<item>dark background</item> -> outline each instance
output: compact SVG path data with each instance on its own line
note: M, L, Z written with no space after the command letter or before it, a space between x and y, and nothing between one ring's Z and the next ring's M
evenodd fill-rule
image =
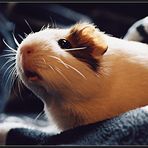
M60 3L0 3L0 54L4 54L6 47L2 42L2 38L4 38L10 46L16 48L12 35L12 31L14 33L18 41L21 42L21 38L19 38L18 34L24 37L24 32L30 33L30 29L25 22L24 19L26 19L30 25L33 31L39 31L43 25L47 25L49 23L55 24L58 27L67 27L76 23L80 21L85 21L90 22L96 24L99 28L101 30L108 34L110 34L116 37L123 38L129 28L134 22L147 16L148 14L148 3ZM21 89L20 93L17 85L12 86L14 91L8 91L11 90L9 84L6 89L4 86L5 80L3 81L2 75L9 65L6 65L0 72L1 89L0 90L0 112L11 113L39 113L43 109L43 105L41 101L34 96L30 91L25 88ZM6 58L0 58L0 68L6 62ZM5 79L8 78L6 75Z

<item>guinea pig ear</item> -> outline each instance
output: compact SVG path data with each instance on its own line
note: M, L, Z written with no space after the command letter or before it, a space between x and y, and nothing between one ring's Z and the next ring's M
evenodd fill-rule
M108 47L106 42L105 40L105 36L103 32L102 32L98 29L92 24L86 23L79 23L71 27L70 33L68 37L68 39L71 43L73 48L74 47L86 47L87 51L95 58L97 59L98 58L105 53Z

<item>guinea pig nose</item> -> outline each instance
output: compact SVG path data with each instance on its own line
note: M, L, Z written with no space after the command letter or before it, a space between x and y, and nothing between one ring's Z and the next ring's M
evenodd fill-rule
M27 54L31 54L32 52L32 50L30 49L28 49L26 50Z
M27 56L31 55L34 51L34 49L29 47L22 47L21 50L21 54Z

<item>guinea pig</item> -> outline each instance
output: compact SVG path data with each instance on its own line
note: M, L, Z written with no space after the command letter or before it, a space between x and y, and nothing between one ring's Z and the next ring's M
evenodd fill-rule
M16 57L16 67L17 75L25 85L27 87L45 103L45 110L48 116L49 115L60 130L63 131L77 126L84 125L111 118L132 109L144 106L148 104L148 45L141 43L131 41L127 41L110 36L102 32L92 24L86 23L77 23L69 28L61 29L48 27L38 32L29 34L20 44L18 47Z

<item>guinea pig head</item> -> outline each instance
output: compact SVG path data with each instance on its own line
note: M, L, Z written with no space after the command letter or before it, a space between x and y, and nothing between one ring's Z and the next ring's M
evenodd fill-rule
M101 58L107 49L107 45L104 37L104 33L100 32L94 25L86 23L79 23L67 29L47 28L35 33L29 34L21 43L18 48L16 59L16 67L18 75L25 85L29 88L36 94L42 98L44 97L44 99L51 95L58 97L67 96L63 98L69 99L68 95L75 96L75 98L79 98L88 97L94 95L98 90L99 82L97 81L99 73L101 73L99 70ZM93 86L93 88L89 87Z

